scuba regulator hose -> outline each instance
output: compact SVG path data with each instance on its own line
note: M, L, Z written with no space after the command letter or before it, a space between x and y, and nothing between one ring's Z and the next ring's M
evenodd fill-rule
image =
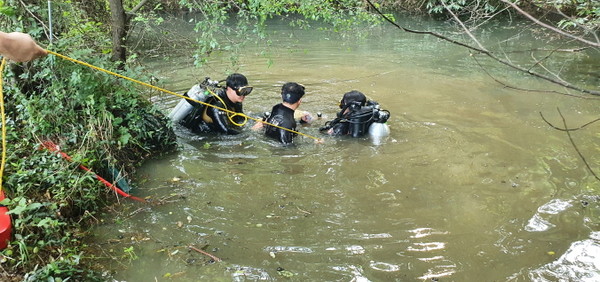
M232 111L227 108L227 104L224 102L222 98L211 90L207 88L206 89L206 90L219 100L222 103L226 110L227 116L230 122L236 126L240 127L246 124L248 120L248 116L247 116L243 114ZM235 122L233 119L236 116L242 116L244 119L244 121L240 123Z

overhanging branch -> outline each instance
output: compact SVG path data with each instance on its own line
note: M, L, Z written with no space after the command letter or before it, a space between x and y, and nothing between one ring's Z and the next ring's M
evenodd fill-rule
M526 12L520 8L515 4L514 3L507 0L499 0L508 5L509 5L518 12L540 26L544 27L562 35L576 40L594 47L600 47L600 43L587 40L578 36L576 36L544 23L539 20Z
M580 151L576 145L570 133L570 130L566 130L567 135L571 143L578 154L590 172L595 178L596 180L600 181L600 179L592 169L584 156ZM559 108L557 108L557 110L562 119L565 130L567 127L566 121Z
M138 10L146 4L149 0L143 0L139 2L135 7L131 9L128 13L134 14L137 13Z
M566 82L557 80L547 76L534 72L530 70L514 64L509 61L500 58L496 56L491 52L485 49L476 47L447 37L437 33L429 31L421 31L409 29L399 25L383 13L369 0L365 0L371 7L374 10L388 22L402 31L417 34L430 35L448 42L458 45L485 55L498 62L512 68L536 77L550 82L577 91L593 95L600 95L600 91L585 89L576 86Z

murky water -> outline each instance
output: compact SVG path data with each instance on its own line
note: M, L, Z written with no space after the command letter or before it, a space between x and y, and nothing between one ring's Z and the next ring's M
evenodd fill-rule
M95 240L112 260L101 261L114 269L116 279L130 281L243 281L268 280L317 281L474 281L551 281L600 280L600 243L598 185L577 154L565 133L552 129L541 119L540 112L558 127L563 125L557 106L571 128L597 118L598 100L579 99L550 93L526 92L506 88L489 77L464 49L434 39L386 28L363 39L343 39L323 32L292 30L283 24L275 26L272 47L250 45L242 52L238 71L246 75L255 89L244 103L246 113L257 116L279 102L279 88L284 82L293 81L306 85L308 91L300 110L323 113L326 117L298 130L325 139L325 144L314 144L310 138L299 138L295 147L283 148L248 129L240 136L195 136L179 129L181 150L145 164L137 173L134 195L153 198L162 204L146 206L124 200L121 217L110 216L96 230ZM391 135L379 145L370 140L323 137L317 129L335 115L341 94L358 88L391 112ZM166 89L182 92L207 75L220 80L226 76L228 56L213 58L205 68L195 69L187 57L160 59L151 62ZM593 169L600 172L598 124L571 133L574 141ZM481 59L491 75L522 88L557 89L551 85ZM583 63L563 62L565 69L580 70L575 76L598 71L600 55L591 51L574 56ZM515 35L508 31L485 31L486 43L500 42ZM162 95L153 98L167 113L179 99ZM519 44L538 47L528 32L520 32ZM193 245L223 260L209 264L210 257L188 248ZM598 91L600 82L592 78L581 83ZM429 22L411 22L424 28L433 28Z

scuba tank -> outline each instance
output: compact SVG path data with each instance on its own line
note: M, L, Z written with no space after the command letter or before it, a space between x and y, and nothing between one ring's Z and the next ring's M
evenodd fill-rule
M390 130L388 125L384 123L376 122L374 122L369 128L369 136L376 137L381 137L386 136L390 134Z
M373 114L373 123L369 127L368 131L370 139L372 140L375 145L381 145L384 138L390 134L390 130L388 125L386 123L390 116L390 112L386 110L380 110L378 105L376 105Z
M390 115L389 111L385 110L380 110L378 105L376 105L373 114L373 123L369 127L368 132L370 137L383 137L389 135L390 131L389 127L386 123Z
M202 83L194 85L191 89L184 93L184 96L186 96L197 101L205 102L210 95L207 89L208 86L216 87L219 82L211 80L207 76ZM184 119L193 109L196 102L192 101L182 98L181 100L169 114L169 118L173 120L174 123L177 123Z
M390 132L389 126L385 123L378 122L374 122L369 128L368 133L369 131L369 136L374 137L382 137L387 136L391 133Z
M374 122L369 128L369 136L372 141L374 145L379 145L383 144L383 142L389 134L390 132L389 126L387 124L378 122Z

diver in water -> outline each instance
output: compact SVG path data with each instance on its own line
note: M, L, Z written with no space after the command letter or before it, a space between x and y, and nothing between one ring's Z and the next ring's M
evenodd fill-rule
M293 139L297 134L284 129L287 129L295 131L297 124L294 115L295 111L300 105L305 92L305 87L295 82L288 82L282 86L281 92L282 98L282 103L275 105L272 109L270 113L266 118L265 122L278 126L277 128L268 124L263 126L262 123L258 123L252 128L254 129L265 128L265 135L278 141L285 145L293 144ZM306 121L310 118L308 115L304 115L301 119Z
M326 122L324 127L320 128L321 131L334 136L344 136L348 135L354 137L361 137L366 135L367 133L372 136L381 136L389 134L389 129L385 123L391 114L386 110L381 110L379 104L374 101L368 101L365 95L358 91L354 90L344 94L340 104L340 111L335 119L330 121Z
M182 125L195 133L199 133L212 132L231 135L240 133L241 126L245 123L245 116L237 115L235 113L239 113L243 114L242 103L247 95L251 93L253 88L248 85L248 80L244 75L237 73L233 73L227 77L225 87L217 89L206 98L204 102L210 105L213 105L219 108L213 107L187 100L193 107L179 122ZM221 109L225 109L235 112L234 114Z

